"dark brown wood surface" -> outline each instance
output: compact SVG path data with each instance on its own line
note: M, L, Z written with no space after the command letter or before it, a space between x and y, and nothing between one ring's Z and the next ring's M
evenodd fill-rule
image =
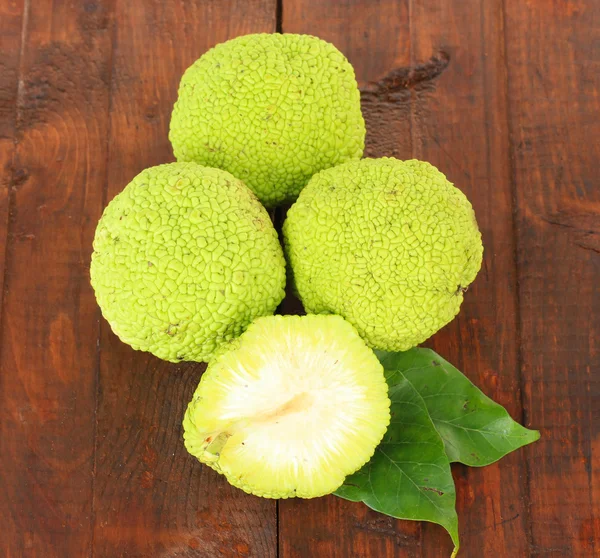
M394 520L332 496L310 501L257 499L233 488L186 453L181 440L181 416L204 365L166 363L122 345L101 318L89 282L88 267L94 228L104 206L141 168L173 160L166 131L181 72L213 44L244 33L281 31L315 34L336 44L356 67L368 129L367 155L423 158L438 166L474 202L486 249L483 269L466 298L460 316L428 342L524 424L541 430L542 440L482 470L454 466L463 557L588 557L600 555L599 425L600 421L600 183L600 8L595 0L376 0L70 0L5 0L0 3L0 522L0 556L13 557L325 557L449 557L450 539L439 526Z
M597 172L600 152L600 84L599 80L600 48L600 8L595 0L576 0L567 2L508 3L505 19L510 140L516 223L515 233L519 290L522 389L526 421L540 428L543 439L525 450L528 467L528 500L530 511L530 549L536 555L557 556L600 556L600 185Z

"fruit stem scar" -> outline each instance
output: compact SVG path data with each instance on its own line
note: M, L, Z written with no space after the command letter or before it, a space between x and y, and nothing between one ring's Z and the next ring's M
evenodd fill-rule
M209 453L218 456L232 434L226 431L220 433L214 437L211 435L205 439L205 443L207 443L206 450Z

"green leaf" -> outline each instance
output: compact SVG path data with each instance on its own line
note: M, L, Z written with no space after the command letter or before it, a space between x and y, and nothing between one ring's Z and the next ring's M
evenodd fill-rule
M457 369L430 349L415 348L401 353L377 353L387 373L401 372L421 396L438 432L444 441L446 452L451 462L460 462L470 466L483 466L493 463L508 453L539 439L539 432L525 428L513 420L504 408L487 397L476 387Z
M455 545L455 554L459 547L457 515L455 509L455 489L448 459L444 450L444 445L429 416L424 401L398 368L386 371L386 378L388 382L392 416L390 427L369 463L356 473L348 477L335 494L348 500L361 501L374 510L396 518L428 521L439 524L448 531Z

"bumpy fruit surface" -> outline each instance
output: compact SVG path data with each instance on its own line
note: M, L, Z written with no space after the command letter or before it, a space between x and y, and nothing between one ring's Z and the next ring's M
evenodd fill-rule
M352 66L334 46L316 37L292 34L255 34L240 37L218 45L206 53L186 71L181 81L178 98L172 116L169 135L176 158L180 161L193 161L209 166L225 169L245 182L267 207L293 200L315 172L363 155L365 128L360 108L360 96Z
M107 207L96 229L91 267L91 280L102 313L120 339L136 349L148 351L168 361L206 361L221 343L239 335L254 318L272 313L284 296L285 266L278 238L267 213L251 191L240 181L225 171L206 168L194 163L172 163L143 170Z
M241 337L219 351L203 376L186 412L183 425L185 445L190 453L225 476L231 484L258 496L277 498L299 497L312 498L332 492L340 486L346 476L356 471L369 460L385 432L390 420L388 390L381 364L350 324L338 316L272 316L257 319Z
M472 206L462 192L456 188L431 164L414 160L402 162L391 157L350 162L322 172L313 177L289 212L284 227L287 254L292 267L295 286L308 313L337 313L353 324L371 347L391 351L404 351L422 342L454 318L460 308L464 292L474 279L481 266L483 247Z

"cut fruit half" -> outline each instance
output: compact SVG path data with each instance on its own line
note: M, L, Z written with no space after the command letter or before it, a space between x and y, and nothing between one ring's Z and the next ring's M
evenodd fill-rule
M346 476L356 471L370 459L386 430L390 420L387 386L381 364L353 327L341 317L332 315L310 315L306 316L272 316L257 319L240 338L232 342L210 363L188 407L183 423L185 445L190 453L225 476L231 484L258 496L277 498L297 497L310 498L331 493L341 485Z

